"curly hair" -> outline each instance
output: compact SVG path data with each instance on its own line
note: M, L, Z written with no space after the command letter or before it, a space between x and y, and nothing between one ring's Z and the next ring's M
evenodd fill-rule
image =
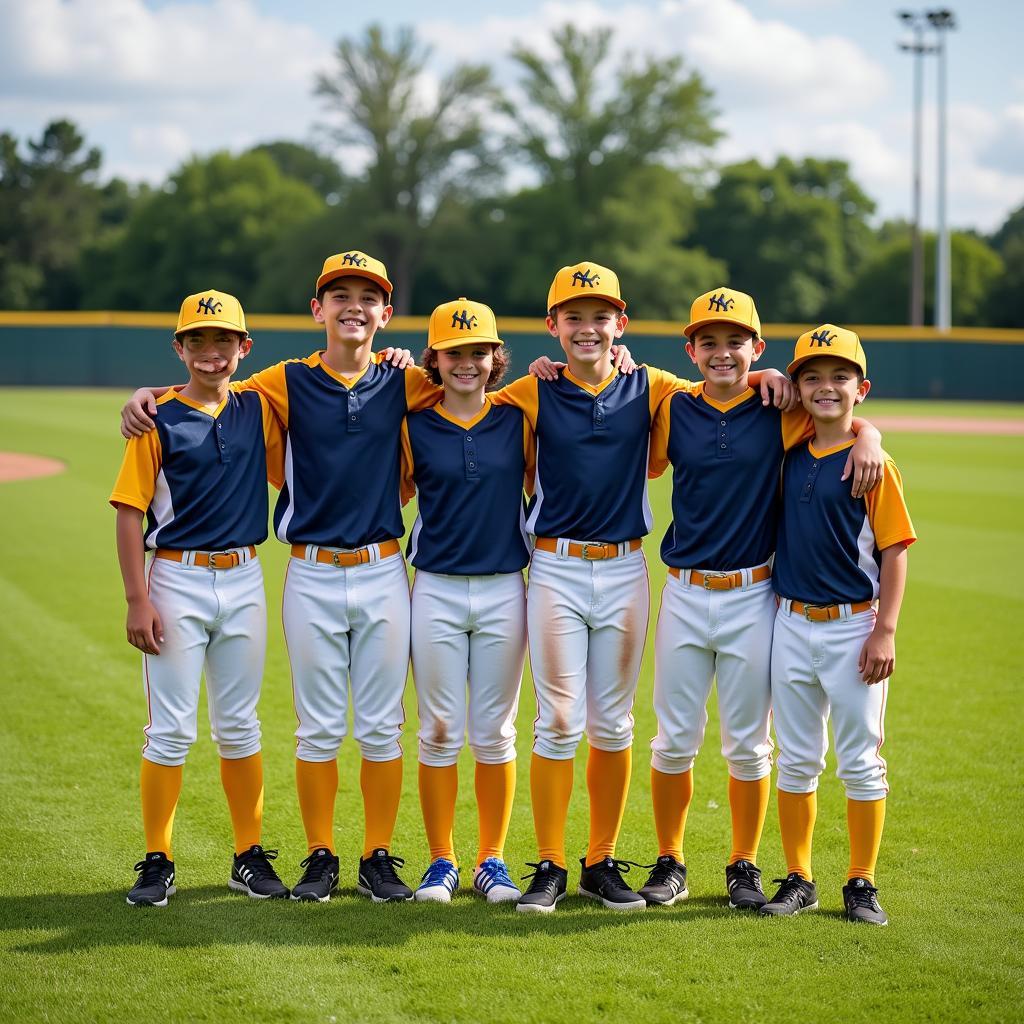
M504 345L493 345L492 368L485 386L486 391L495 390L504 378L510 364L510 358L507 350ZM420 361L423 369L430 381L438 386L442 386L442 381L438 368L437 355L435 350L428 347L423 350Z

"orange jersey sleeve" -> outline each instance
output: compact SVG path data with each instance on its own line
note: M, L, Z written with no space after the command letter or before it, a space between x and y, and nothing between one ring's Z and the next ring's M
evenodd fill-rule
M666 400L656 409L652 423L648 467L648 478L656 478L661 476L669 466L668 446L671 418L671 401Z
M421 367L411 366L405 369L405 388L407 408L409 412L415 412L430 408L437 404L443 396L443 389L433 383Z
M784 449L787 451L814 437L815 433L813 421L809 414L802 406L798 406L787 412L783 412L780 417L781 430Z
M871 491L865 495L869 523L874 534L877 547L881 550L901 543L908 546L916 541L917 536L910 518L905 500L901 476L894 462L887 456L883 471L882 481Z
M647 365L646 368L648 373L650 413L653 426L657 411L664 401L672 395L679 392L694 393L700 389L701 383L679 378L669 372Z
M524 414L523 419L523 438L525 465L524 489L528 497L533 497L536 468L536 450L535 433L528 416Z
M407 420L403 418L400 437L401 451L400 490L401 502L404 507L415 495L417 490L414 480L414 462Z
M535 432L536 428L539 407L538 388L538 379L530 375L525 375L512 382L499 390L489 394L489 399L497 405L506 404L513 405L522 410L531 427Z
M139 437L133 437L127 441L121 466L112 492L108 500L112 506L126 505L146 513L151 505L162 463L162 448L158 431L154 428ZM173 398L175 393L170 390L156 402L158 406Z
M270 402L261 392L259 396L261 405L263 430L266 451L267 479L276 489L280 490L284 482L285 440L285 433L280 420L276 417Z
M289 421L288 393L285 372L286 362L280 362L254 374L242 381L232 382L231 387L234 391L256 390L269 402L271 408L283 427L287 429ZM293 362L298 360L288 360Z

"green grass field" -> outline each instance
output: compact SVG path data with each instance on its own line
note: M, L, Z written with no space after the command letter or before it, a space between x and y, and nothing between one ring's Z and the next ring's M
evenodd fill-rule
M491 1024L608 1019L653 1022L1020 1020L1024 962L1021 753L1024 584L1024 437L892 434L885 441L902 470L917 531L888 707L886 752L892 789L878 878L892 924L888 929L853 928L839 917L847 854L843 792L832 773L821 782L815 856L822 910L793 920L762 920L730 913L723 897L723 868L730 842L725 772L712 715L686 834L691 898L671 909L619 916L573 897L549 918L528 917L460 895L452 905L372 906L352 890L362 828L355 745L344 745L337 820L344 891L328 905L260 904L228 891L231 834L213 747L203 730L188 762L175 842L179 892L166 910L132 910L123 900L142 849L136 778L145 716L138 655L124 640L124 607L113 542L114 514L105 503L121 457L116 414L124 396L116 392L0 390L0 449L62 457L69 471L53 478L0 484L0 665L0 988L2 1021L347 1021L484 1021ZM267 783L265 833L286 882L294 882L305 850L293 782L293 712L283 644L274 611L261 710ZM645 863L655 859L647 745L654 732L650 647L638 694L634 779L618 853ZM405 791L395 845L414 884L428 859L416 794L414 720L407 724ZM520 713L520 785L506 854L515 874L534 855L527 783L533 693L527 681ZM864 413L1020 416L1022 408L869 403ZM470 863L476 838L471 759L464 751L456 844ZM668 494L665 478L651 489L658 525L647 546L655 602L664 576L656 548L667 520ZM587 824L581 750L568 836L571 850L582 852ZM269 607L278 608L286 550L272 539L264 548ZM760 856L767 880L784 871L773 803Z

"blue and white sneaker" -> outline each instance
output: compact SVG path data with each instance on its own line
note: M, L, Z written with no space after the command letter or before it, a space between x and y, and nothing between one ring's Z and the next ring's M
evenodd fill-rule
M459 889L459 869L449 860L445 858L438 858L432 862L424 874L421 882L414 895L416 901L429 901L449 903L453 894Z
M505 862L497 857L489 857L474 869L473 886L474 890L485 896L489 904L518 901L522 895L521 890L511 881Z

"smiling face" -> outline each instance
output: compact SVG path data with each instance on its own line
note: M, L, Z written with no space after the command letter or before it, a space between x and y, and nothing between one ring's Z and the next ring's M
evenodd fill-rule
M185 364L192 379L214 388L223 381L228 380L236 370L239 361L251 350L252 340L246 335L222 328L207 327L189 330L175 337L172 344L179 357Z
M698 328L686 345L686 351L705 379L707 392L711 397L727 400L743 392L747 386L747 377L752 363L759 359L765 348L764 340L755 337L750 330L730 323L719 322L707 324Z
M314 320L325 325L328 341L356 348L371 342L376 331L390 319L392 308L388 303L381 288L367 278L353 276L336 278L325 286L320 299L315 298L310 302Z
M550 333L557 338L567 357L570 371L587 370L598 367L604 362L608 363L607 373L611 368L610 348L624 332L628 319L621 310L606 300L595 298L582 298L568 301L557 307L546 321Z
M458 347L436 351L436 366L442 385L447 392L463 396L482 395L491 376L495 346L484 343L473 343Z
M816 422L824 424L841 424L852 418L854 408L865 398L870 388L870 382L862 378L856 365L844 359L826 356L812 359L799 368L797 379L797 384L802 405Z

